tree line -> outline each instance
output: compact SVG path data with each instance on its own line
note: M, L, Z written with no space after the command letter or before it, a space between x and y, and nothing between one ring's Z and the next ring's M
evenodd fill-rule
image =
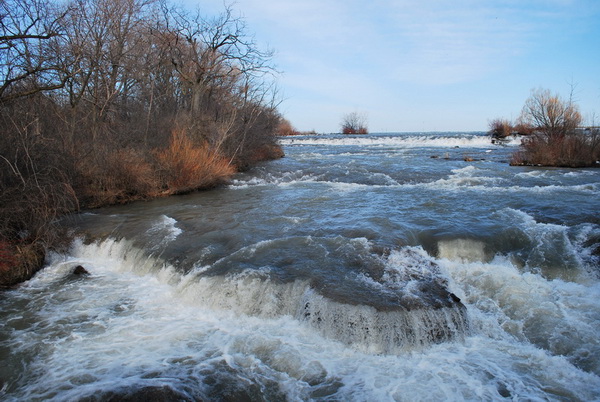
M282 156L275 134L281 119L277 109L271 52L261 50L248 33L243 20L234 16L231 7L216 16L208 16L173 5L164 0L71 0L65 3L51 0L2 0L0 8L0 277L25 254L14 251L33 244L38 250L53 243L53 222L57 216L84 207L93 207L207 188L220 184L233 174L259 161ZM39 265L39 252L34 252L29 259L32 265Z

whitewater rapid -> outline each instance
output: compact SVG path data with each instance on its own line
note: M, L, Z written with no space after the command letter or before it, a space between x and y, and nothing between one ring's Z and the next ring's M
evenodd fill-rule
M436 134L429 137L416 134L369 139L319 136L285 140L286 158L237 177L229 186L214 191L92 211L64 222L80 234L67 252L50 254L47 267L24 285L0 294L0 400L99 400L149 389L166 389L183 400L311 400L394 401L437 400L600 400L600 304L599 245L599 171L510 167L506 163L512 148L473 145L490 139L481 135ZM481 153L480 161L465 163L462 155ZM90 275L73 275L77 265L84 266ZM430 157L448 152L449 159Z

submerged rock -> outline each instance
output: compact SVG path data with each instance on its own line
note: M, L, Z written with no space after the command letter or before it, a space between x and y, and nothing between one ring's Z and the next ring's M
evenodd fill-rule
M176 391L167 386L150 386L146 387L131 389L127 389L120 391L116 391L102 392L93 396L87 397L79 400L79 402L154 402L197 401L201 401L201 399L191 398L186 395Z
M90 273L85 268L80 265L79 265L75 267L73 271L73 275L78 275L76 276L85 275L89 275Z

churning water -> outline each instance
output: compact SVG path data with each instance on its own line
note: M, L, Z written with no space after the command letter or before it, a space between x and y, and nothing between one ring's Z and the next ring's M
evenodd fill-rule
M485 135L443 133L352 136L320 135L282 139L287 157L240 175L224 189L87 212L64 222L80 234L67 255L51 255L46 269L17 289L0 293L0 400L99 400L140 396L144 390L159 390L161 398L196 400L346 400L365 401L466 400L600 400L600 168L587 170L510 167L507 162L517 143L494 146ZM74 276L72 270L82 264L91 275Z

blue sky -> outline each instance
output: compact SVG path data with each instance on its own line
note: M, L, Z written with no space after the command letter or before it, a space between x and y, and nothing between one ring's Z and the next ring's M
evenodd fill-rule
M596 123L600 122L600 0L370 0L239 0L231 4L235 15L245 18L248 30L261 47L275 50L274 63L281 73L277 80L282 100L280 111L300 130L315 130L319 132L337 132L344 113L358 112L367 116L370 131L486 131L489 120L497 117L516 118L532 88L543 87L568 98L573 83L574 96L585 118L591 120L596 113ZM223 10L223 0L186 0L210 14Z

